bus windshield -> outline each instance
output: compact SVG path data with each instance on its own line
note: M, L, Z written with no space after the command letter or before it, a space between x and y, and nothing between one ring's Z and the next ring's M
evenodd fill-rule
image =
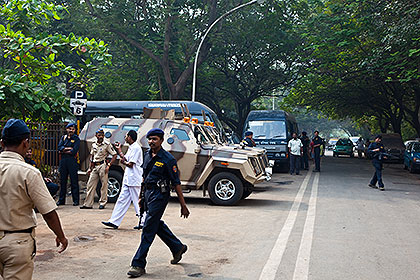
M249 121L247 125L247 130L252 131L254 139L283 139L287 138L286 124L284 120L260 120L256 121Z

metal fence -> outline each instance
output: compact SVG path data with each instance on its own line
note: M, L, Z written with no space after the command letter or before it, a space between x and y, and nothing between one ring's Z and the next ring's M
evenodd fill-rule
M45 177L50 177L55 183L59 182L59 174L58 169L59 163L58 144L61 136L65 134L65 123L46 123L26 122L31 132L30 143L32 150L32 158ZM7 120L0 120L0 131L2 130Z

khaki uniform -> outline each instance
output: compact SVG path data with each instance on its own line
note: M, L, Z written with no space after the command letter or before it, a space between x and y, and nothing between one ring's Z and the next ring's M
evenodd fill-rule
M41 214L46 214L56 209L57 207L46 186L39 170L25 162L22 156L14 152L5 151L0 154L0 274L5 280L14 279L31 279L34 265L33 259L35 255L36 248L35 241L35 233L34 229L37 224L34 208L35 206Z
M107 164L105 160L110 155L115 156L116 152L110 143L103 141L102 143L94 142L92 145L91 153L90 153L93 157L93 161L95 165L90 175L87 185L87 193L84 205L88 207L92 207L94 201L95 191L99 180L101 180L102 185L101 190L101 196L99 201L100 205L105 206L107 202L108 176L108 175L105 171Z

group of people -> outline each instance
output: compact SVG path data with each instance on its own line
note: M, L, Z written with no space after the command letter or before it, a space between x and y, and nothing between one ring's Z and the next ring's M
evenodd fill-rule
M48 226L56 234L56 241L60 253L67 249L68 243L56 211L58 205L65 204L68 176L70 176L73 205L79 205L79 189L77 179L77 161L76 157L81 141L75 133L75 123L66 126L66 135L60 138L58 149L61 155L60 168L61 185L57 204L53 198L59 188L48 178L44 178L31 157L30 142L30 132L24 121L17 119L9 119L1 132L0 175L0 252L0 275L5 279L31 279L34 266L34 257L36 253L35 228L37 224L34 208L42 215ZM90 175L87 186L87 195L81 209L92 209L94 194L98 180L102 182L101 196L98 209L105 209L107 189L107 175L110 167L119 155L121 163L125 166L122 190L109 220L101 223L116 230L132 202L137 215L140 215L140 205L145 213L140 245L133 257L130 268L127 274L132 277L138 277L145 274L146 258L151 245L156 235L169 247L173 256L170 264L178 264L188 247L176 237L161 218L169 201L171 188L176 191L181 208L181 217L188 218L190 213L183 196L176 159L168 152L163 149L164 131L154 127L146 135L150 149L144 154L137 140L137 131L131 130L125 135L125 141L129 146L127 152L123 155L121 143L115 143L115 150L111 143L105 142L103 130L96 131L96 141L92 146L90 167L88 171ZM107 156L112 156L111 161L106 161Z

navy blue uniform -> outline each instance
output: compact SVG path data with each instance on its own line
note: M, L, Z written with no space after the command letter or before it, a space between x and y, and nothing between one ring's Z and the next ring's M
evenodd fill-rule
M143 165L144 173L143 173L145 194L144 196L147 212L146 218L142 232L141 241L140 245L132 261L132 266L145 268L146 264L146 258L150 247L157 234L161 239L169 248L174 255L181 250L183 246L181 242L170 230L163 220L161 220L170 197L169 188L164 193L157 184L159 180L163 180L167 181L168 185L175 186L180 184L176 159L168 152L161 148L154 158L150 149L145 155Z
M320 171L320 160L321 146L317 146L319 147L314 147L314 151L315 169L316 171ZM319 145L324 145L324 141L321 137L317 136L318 137L314 137L312 141L315 144L313 145L321 144Z
M70 138L66 135L61 137L58 146L58 150L61 154L61 158L59 166L60 178L60 190L58 204L63 205L65 204L67 186L67 182L68 176L70 176L71 186L71 191L73 200L73 204L78 205L79 203L79 198L78 171L78 165L76 157L79 149L80 144L80 140L78 136L74 135ZM66 153L61 153L67 146L72 148L70 155Z
M381 153L384 153L385 151L384 147L382 143L378 143L374 142L369 145L368 149L368 153L372 154L372 163L375 168L375 172L370 182L370 184L374 185L375 186L377 182L379 186L382 189L384 186L382 179L382 169L383 167L382 158L380 158ZM372 151L378 148L379 148L379 152L374 152Z
M254 147L256 146L255 142L251 139L247 137L246 136L243 140L246 144L246 146L250 147Z
M303 147L303 153L301 159L301 169L303 169L308 170L309 166L308 153L310 142L310 140L308 136L302 136L300 139L302 143Z
M55 196L59 188L58 185L52 182L47 182L44 177L44 180L49 192L53 198ZM25 158L25 162L37 168L37 166L34 160Z

